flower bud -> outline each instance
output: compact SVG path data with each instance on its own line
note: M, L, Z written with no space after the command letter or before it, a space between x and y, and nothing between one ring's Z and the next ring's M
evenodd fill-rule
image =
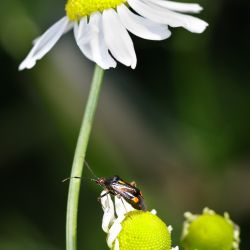
M205 208L201 215L193 215L189 212L185 213L186 220L184 223L182 238L182 245L185 250L193 250L197 249L202 250L239 250L239 241L240 243L239 234L239 227L232 222L227 213L222 216L217 214L212 210Z

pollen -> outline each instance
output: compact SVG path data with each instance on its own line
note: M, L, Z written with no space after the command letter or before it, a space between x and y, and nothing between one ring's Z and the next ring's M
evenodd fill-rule
M68 0L65 7L66 12L69 19L73 21L77 21L83 17L88 16L97 11L101 12L107 9L114 8L115 8L121 4L126 2L126 0Z

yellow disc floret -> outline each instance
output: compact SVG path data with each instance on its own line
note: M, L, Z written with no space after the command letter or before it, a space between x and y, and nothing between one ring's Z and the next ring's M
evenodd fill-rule
M136 211L129 212L126 216L125 220L121 222L122 227L122 231L120 233L118 237L119 243L119 249L122 250L171 250L171 236L165 223L157 216L149 212L140 211Z
M106 9L115 8L119 5L126 2L126 0L68 0L66 5L65 8L68 18L73 21L75 20L79 20L81 18L85 16L88 16L93 13L97 11L103 12Z
M192 250L196 249L201 250L239 250L239 230L235 224L231 221L227 213L224 217L217 214L213 211L206 208L201 215L190 216L187 219L190 221L185 222L182 243L184 250Z

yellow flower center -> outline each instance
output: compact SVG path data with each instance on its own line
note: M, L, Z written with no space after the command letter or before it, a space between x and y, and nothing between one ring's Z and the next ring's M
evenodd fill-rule
M102 12L106 9L115 8L119 5L126 2L126 0L68 0L66 5L65 8L68 18L73 21L78 20L84 16L88 16L94 12L98 11Z
M183 246L185 250L191 250L195 249L204 250L233 250L234 234L234 228L233 224L223 217L219 215L215 214L212 215L208 214L204 214L197 217L189 226L187 234L182 241Z
M149 212L140 211L136 210L128 213L125 219L122 223L122 230L118 237L120 250L171 250L171 236L165 223L158 217L154 215Z

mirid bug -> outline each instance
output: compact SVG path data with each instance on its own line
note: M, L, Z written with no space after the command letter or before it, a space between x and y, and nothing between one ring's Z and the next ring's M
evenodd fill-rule
M122 197L126 201L134 208L138 210L141 210L146 211L146 207L144 203L144 199L142 195L142 193L136 186L135 182L133 182L129 183L123 180L118 176L116 175L112 177L107 178L103 177L98 178L85 160L85 164L92 174L92 175L96 177L96 179L91 179L101 186L106 190L106 193L102 195L97 199L99 199L103 197L108 194L111 194L118 197ZM72 178L81 179L81 177L80 177L74 176L76 177L70 177L63 180L63 182Z
M101 186L107 191L106 193L99 197L100 198L108 194L112 194L112 195L124 198L133 208L140 210L146 211L146 208L144 203L144 199L140 190L136 187L134 182L130 183L126 182L119 177L119 176L115 175L115 176L108 178L103 177L92 180L94 181Z

